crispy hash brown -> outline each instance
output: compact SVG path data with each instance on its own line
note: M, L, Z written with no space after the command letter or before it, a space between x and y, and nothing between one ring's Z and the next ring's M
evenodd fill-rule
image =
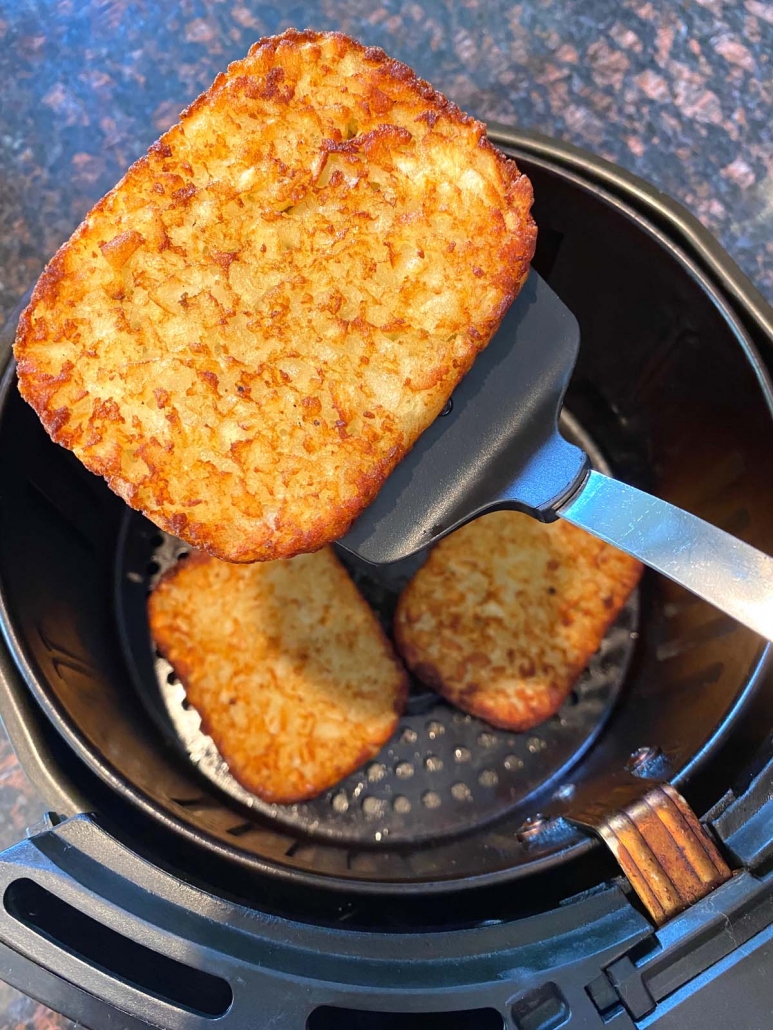
M283 561L240 567L196 553L164 576L148 601L151 634L185 687L188 696L236 780L255 795L272 802L289 803L311 798L342 779L379 751L394 731L407 698L407 676L374 616L330 548Z
M401 596L395 618L395 638L400 652L413 673L460 708L506 730L525 731L545 720L559 708L640 578L642 567L636 560L562 520L546 526L523 514L503 510L477 519L440 542Z
M44 271L19 326L15 347L21 391L55 441L69 448L128 502L166 530L220 558L236 562L267 560L312 550L344 533L418 436L438 415L452 391L493 334L527 274L535 243L530 182L486 138L484 125L465 115L405 66L342 35L291 31L256 43L246 58L231 65L93 210Z

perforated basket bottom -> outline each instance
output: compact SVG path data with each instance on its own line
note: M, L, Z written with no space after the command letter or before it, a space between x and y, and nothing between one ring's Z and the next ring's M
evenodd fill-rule
M210 737L202 732L198 714L186 701L185 692L167 661L152 651L143 601L157 579L187 551L187 546L159 531L138 514L129 511L119 558L118 581L124 620L122 636L140 697L168 741L185 755L216 789L254 814L303 834L344 843L410 844L468 832L522 806L527 816L529 797L549 785L564 798L571 796L570 768L593 742L609 715L621 689L637 635L638 595L632 596L558 713L529 733L504 732L455 709L417 681L412 682L408 707L396 734L374 760L313 801L286 806L265 803L241 787L232 776ZM391 568L388 586L376 581L344 551L340 556L388 632L399 591L421 563L421 557ZM585 447L597 468L606 464L582 431L568 417L562 429Z

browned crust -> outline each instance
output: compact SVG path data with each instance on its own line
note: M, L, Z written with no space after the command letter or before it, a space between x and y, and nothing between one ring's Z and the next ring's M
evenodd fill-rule
M233 748L231 734L220 730L216 721L208 717L197 685L197 673L193 665L175 653L175 641L164 633L169 624L156 616L157 601L165 591L174 590L176 581L184 571L193 567L206 565L216 559L201 552L191 552L188 557L166 570L158 580L148 600L148 612L151 631L158 651L172 666L189 699L200 715L202 731L211 737L234 779L246 790L268 803L293 804L309 800L324 792L378 754L386 741L394 734L407 704L410 680L407 671L374 615L370 629L374 637L378 637L384 656L389 658L399 677L399 686L393 701L394 717L388 728L375 739L370 741L340 769L327 776L311 776L303 788L292 790L272 790L260 775L253 775L238 748ZM348 578L348 574L338 558L331 552L337 571ZM357 590L364 608L370 608Z
M601 554L614 555L617 563L616 581L602 605L596 605L591 625L587 626L579 657L552 668L547 667L539 689L525 691L525 696L508 699L502 689L492 689L485 669L470 671L470 654L461 655L456 667L443 654L438 663L446 666L443 671L430 657L426 649L427 638L415 632L410 613L426 610L432 603L441 613L433 634L439 643L460 639L469 650L471 640L481 641L480 625L486 621L472 605L465 611L464 605L452 600L450 591L458 588L464 595L464 585L455 577L445 600L436 593L429 599L424 592L425 577L442 573L448 556L463 549L462 536L467 541L476 530L475 522L463 528L457 542L448 537L436 547L425 565L403 591L395 612L393 630L396 649L415 676L454 705L500 729L526 733L558 711L641 577L642 567L640 563L561 521L555 528L581 543L584 539ZM510 512L502 512L484 518L480 531L490 532L491 524L504 519L523 523L529 517ZM497 552L496 536L488 540L492 551L474 568L479 572L492 565L491 557ZM584 595L593 594L593 568L585 572ZM543 644L535 631L533 643L535 659ZM566 610L563 617L571 624L574 616ZM470 569L474 561L468 554L466 568ZM524 543L524 554L534 543ZM523 646L518 657L524 659Z
M559 710L587 665L587 661L578 662L566 668L564 675L549 682L530 708L529 716L524 718L516 705L509 706L500 701L492 702L484 685L469 680L463 688L445 682L441 673L410 641L403 615L410 596L411 582L400 597L395 614L393 627L395 648L415 677L464 712L486 721L491 726L510 732L526 732L545 721ZM606 633L619 612L617 607L600 627L601 638ZM634 589L641 575L641 569L632 579L629 591Z
M223 561L246 562L284 558L318 549L343 535L368 504L415 441L396 446L361 472L355 493L345 501L332 503L304 528L280 514L272 530L224 544L225 525L196 519L196 509L168 511L172 506L158 483L164 464L163 450L149 439L142 456L149 472L139 484L122 473L120 447L98 457L82 452L77 456L94 473L103 476L110 488L134 508L147 514L157 525ZM336 40L340 54L355 53L379 72L384 81L398 81L402 91L432 106L425 114L427 120L443 117L476 133L479 147L489 152L497 163L508 207L530 208L533 197L531 185L512 160L504 156L488 141L484 124L467 115L404 64L391 58L378 47L367 47L341 33L288 30L281 35L261 39L249 49L250 58L261 51L273 53L302 44ZM78 434L67 428L71 418L68 408L51 403L62 377L41 373L27 351L36 334L31 314L37 307L56 306L65 272L65 257L72 244L90 230L88 217L53 257L39 279L19 323L14 347L21 395L35 409L52 440L74 450ZM496 331L527 276L538 230L528 214L520 233L510 233L502 249L502 269L497 281L504 299L488 319L484 334L469 326L466 352L446 379L446 392L437 400L435 416ZM94 208L89 217L104 210L112 197L151 161L161 161L172 153L169 143L180 129L179 124L165 133ZM238 75L244 62L237 61L180 114L183 120L208 103ZM394 127L383 126L364 139L337 144L335 150L352 151L374 144L380 132ZM128 232L114 249L120 262L136 243ZM282 99L281 78L277 75L262 95ZM139 495L140 487L154 489L156 500L152 508ZM120 418L120 412L103 411L104 417ZM184 205L188 198L181 189L177 202Z
M403 672L404 689L395 704L395 718L383 741L375 741L368 747L364 747L341 774L336 773L325 779L320 778L308 783L305 788L293 791L273 791L266 786L259 776L252 776L241 764L238 753L232 749L230 735L221 731L200 711L202 732L211 738L234 780L244 789L267 803L285 805L297 804L314 799L338 783L378 754L386 741L395 733L407 702L409 683L407 673ZM195 691L191 692L191 682L193 671L190 665L179 660L173 663L165 651L161 642L157 641L159 653L172 664L176 675L197 711L199 707L192 698L196 696Z

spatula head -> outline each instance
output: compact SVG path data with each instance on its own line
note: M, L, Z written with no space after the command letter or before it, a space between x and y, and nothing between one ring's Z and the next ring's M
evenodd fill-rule
M470 520L497 508L519 509L544 521L554 519L556 507L581 483L588 465L585 453L559 435L557 425L564 394L576 360L579 344L579 327L572 313L533 270L494 338L455 391L450 411L429 427L385 483L377 497L338 543L365 561L377 565L400 561L423 549Z

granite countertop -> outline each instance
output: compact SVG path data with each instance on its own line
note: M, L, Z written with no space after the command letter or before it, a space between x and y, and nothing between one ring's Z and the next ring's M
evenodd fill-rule
M0 0L0 322L4 318L89 208L229 61L243 55L255 39L290 26L342 30L405 61L470 113L569 140L639 174L684 203L710 228L764 295L773 301L773 0L585 0L544 0L516 3L505 0L335 0L277 5L236 0L182 0L178 4L135 0ZM42 815L43 805L30 786L4 737L0 737L0 848L11 844ZM58 1028L73 1025L0 983L0 1027Z

